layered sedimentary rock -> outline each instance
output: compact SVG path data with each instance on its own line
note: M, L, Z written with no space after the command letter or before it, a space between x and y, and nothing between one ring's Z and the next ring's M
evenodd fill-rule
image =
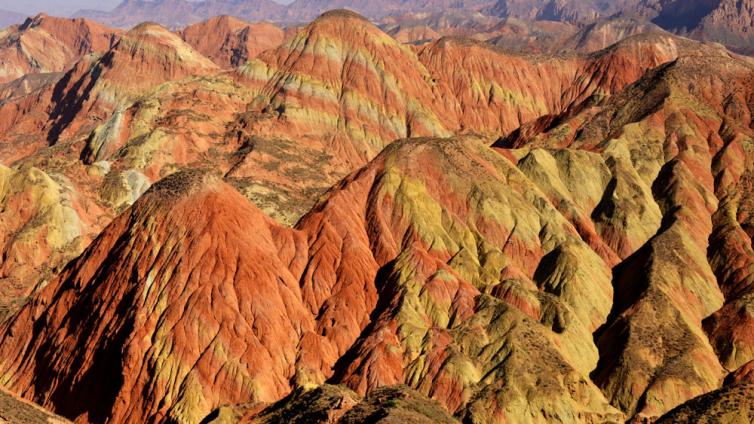
M343 184L298 225L299 232L277 227L228 186L201 176L178 174L163 180L109 226L84 254L43 290L4 329L3 383L67 416L97 422L109 416L124 422L165 418L194 420L224 403L269 402L287 394L289 382L305 387L329 379L345 383L362 394L384 385L407 383L454 411L482 420L511 418L523 413L599 422L620 417L585 376L597 363L596 347L577 343L605 321L611 305L609 267L512 163L473 139L440 140L429 139L399 142ZM92 377L108 370L120 383L115 391L105 389ZM439 176L457 187L456 198L444 195L435 178ZM589 277L601 276L598 290L584 291ZM547 391L532 393L537 379L547 381ZM264 300L265 319L257 316L255 302ZM420 176L411 165L419 161L429 164ZM473 185L462 177L473 169L478 178ZM221 391L209 389L209 382L223 381ZM47 322L42 331L29 330L40 320ZM492 378L522 372L522 379ZM121 369L142 369L143 373L123 375ZM203 283L206 267L206 278L218 285L216 290ZM512 405L497 408L500 399L511 399ZM77 363L77 374L66 370L71 363ZM119 284L125 275L133 283ZM273 320L272 309L283 314ZM259 225L253 230L235 226Z
M161 421L198 422L222 402L271 402L289 393L300 334L313 327L313 319L302 302L297 279L306 263L300 247L306 243L304 237L274 223L229 186L206 174L194 172L173 175L157 184L128 211L109 225L85 252L5 325L2 347L2 383L68 417L89 422L130 422Z
M576 230L510 162L472 139L439 140L427 139L394 143L366 168L351 177L298 225L303 230L320 236L310 241L313 254L302 282L303 293L312 310L319 311L319 349L345 354L346 362L338 361L331 380L345 383L361 393L377 386L406 382L472 420L503 420L526 414L543 419L547 416L568 420L579 416L591 421L618 419L621 414L610 406L585 375L596 365L596 347L569 343L602 324L609 311L611 292L608 264L579 238ZM588 274L602 283L589 294L579 289ZM532 391L538 379L546 390ZM327 361L319 364L327 377ZM348 263L361 264L353 268L344 268ZM522 378L501 378L514 373Z
M447 37L419 46L405 46L353 12L326 14L239 68L223 69L173 33L153 23L134 28L102 56L85 57L66 75L48 74L3 85L0 183L2 263L4 321L0 330L0 384L78 422L204 421L306 419L357 422L388 414L386 420L509 422L527 416L534 422L615 422L649 420L714 405L701 417L714 415L740 396L752 373L751 256L752 62L718 46L704 45L662 33L634 36L591 55L531 56L511 53L474 40ZM211 168L216 177L192 170Z
M83 56L95 52L101 53L109 49L118 39L119 31L110 29L92 21L84 19L64 19L41 14L27 19L23 23L0 30L0 83L8 82L30 73L44 73L65 71Z
M243 64L248 60L253 58L263 51L276 47L281 44L284 38L284 31L271 23L248 23L229 16L219 16L197 24L189 26L181 31L181 37L198 51L222 67L235 67Z
M435 100L429 74L409 48L402 45L360 16L349 11L333 11L323 15L277 49L265 53L256 61L250 63L244 71L251 84L260 84L260 100L253 105L257 111L273 113L273 118L259 123L259 135L287 133L291 138L311 139L313 143L327 143L329 150L351 164L361 164L377 154L387 142L407 136L436 135L449 135L434 110Z
M747 81L752 72L751 63L722 55L718 57L686 57L655 69L618 96L613 97L595 114L586 110L549 128L543 135L522 143L601 152L609 158L608 166L619 175L597 209L591 214L603 239L625 260L612 270L616 299L608 324L596 334L602 363L592 375L614 405L639 417L654 417L689 398L717 388L725 374L716 353L730 371L748 361L746 339L732 336L749 324L732 318L746 297L745 275L738 272L737 263L746 267L748 236L742 235L736 213L739 199L748 196L749 189L742 182L747 154L740 143L746 143L751 134L748 99L751 88ZM648 228L641 240L629 240ZM636 181L628 186L621 179ZM705 329L713 335L709 341Z
M5 86L7 99L1 103L0 132L4 133L0 147L0 160L13 167L4 172L3 212L8 218L3 221L3 289L13 290L8 300L16 303L33 287L45 281L50 271L81 252L118 211L130 204L161 176L162 164L153 153L160 140L160 128L152 121L154 101L139 107L133 107L135 99L163 82L218 71L218 67L185 44L177 36L158 26L144 25L126 34L101 57L91 56L82 59L68 73L31 76ZM165 123L178 129L180 97L171 96L172 104L167 114L176 118ZM107 160L137 136L139 144L124 152L120 164L111 164ZM187 147L181 146L172 151L167 163L175 163ZM153 161L156 171L149 179L147 165L135 166L133 162ZM220 111L224 105L217 101L212 107ZM163 90L165 97L176 90Z
M14 169L0 165L0 200L3 206L0 216L0 240L3 260L0 269L0 315L3 319L19 305L23 304L35 287L43 285L70 260L79 254L98 233L106 212L94 199L79 191L66 176L58 173L47 173L38 168L29 165Z

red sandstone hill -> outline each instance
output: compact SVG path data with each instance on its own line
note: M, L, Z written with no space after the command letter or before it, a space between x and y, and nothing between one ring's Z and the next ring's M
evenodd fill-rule
M220 16L201 23L189 26L180 32L182 39L221 67L234 67L244 64L247 60L255 57L263 51L276 47L281 44L284 38L284 31L274 25L267 23L249 23L227 16Z
M50 214L46 196L26 196L28 185L14 188L20 204L28 208L22 219L9 219L6 225L5 252L28 251L29 234L34 234L35 258L7 253L2 278L13 279L15 300L40 281L39 271L62 265L69 256L78 254L116 213L135 201L151 183L181 168L210 163L225 171L229 181L270 215L292 226L332 184L376 155L382 147L397 138L420 135L445 136L454 133L477 133L493 138L541 115L556 116L614 93L641 76L645 70L695 50L698 45L669 36L635 38L598 54L547 59L507 53L462 39L445 38L415 51L402 45L365 20L351 13L331 13L317 20L277 49L271 50L232 73L224 72L172 33L156 25L147 23L125 34L122 41L100 57L85 58L63 77L8 87L9 93L20 93L2 104L0 157L15 168L34 168L54 181L43 192L72 199L71 207ZM65 237L44 234L68 221ZM18 179L33 185L38 179ZM14 170L7 175L28 175Z
M103 54L85 57L64 75L37 75L2 86L0 154L7 165L0 167L0 314L0 384L78 422L364 421L381 417L387 422L509 422L528 415L534 421L615 422L725 415L745 419L748 409L730 407L746 400L754 355L751 338L752 187L750 182L754 64L718 46L701 44L664 33L636 35L592 54L522 55L461 37L445 37L418 47L404 45L352 11L327 12L282 43L237 68L223 70L175 34L153 23L137 26Z
M20 301L36 283L44 283L51 268L61 265L81 251L112 217L111 207L118 207L125 197L131 204L152 182L140 172L111 175L109 179L102 178L109 170L109 164L101 164L104 168L85 169L79 159L83 157L102 155L118 146L121 123L132 119L123 110L145 92L168 80L219 71L218 67L195 51L174 34L158 26L145 24L127 33L109 50L99 57L85 57L65 74L14 87L8 86L10 98L0 102L0 130L3 134L0 146L0 160L14 168L2 167L3 179L2 242L3 259L0 276L4 293L2 307ZM107 131L95 132L103 120L114 120Z
M58 18L41 14L27 20L23 23L0 30L0 83L7 82L31 73L44 73L65 71L85 55L94 52L105 52L118 40L119 32L85 19L72 19Z
M297 280L305 265L304 236L274 223L228 185L202 174L183 172L161 181L127 212L110 224L85 252L8 323L2 343L3 383L67 416L88 422L132 422L161 421L198 422L220 403L245 401L270 402L287 394L295 369L293 363L301 334L313 328L313 318L302 303ZM25 326L36 326L47 321L40 333L26 331Z

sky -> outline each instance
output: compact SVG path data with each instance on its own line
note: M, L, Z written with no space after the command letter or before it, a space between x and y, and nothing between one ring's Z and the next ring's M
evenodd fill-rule
M3 9L30 15L42 12L54 15L68 16L80 9L96 9L108 11L112 9L119 4L122 0L0 0L0 9Z
M0 0L0 9L7 10L29 15L33 15L42 12L53 15L64 16L70 15L81 9L91 9L107 11L111 10L119 4L123 0ZM281 3L289 3L291 0L275 0Z

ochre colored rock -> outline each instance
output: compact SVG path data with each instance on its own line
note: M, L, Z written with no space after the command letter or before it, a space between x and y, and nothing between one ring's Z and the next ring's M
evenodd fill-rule
M180 32L181 37L198 51L215 62L218 66L227 67L234 67L244 64L247 60L255 58L261 52L276 47L282 43L284 38L284 31L273 24L267 23L250 23L228 16L220 16L187 27Z
M296 418L343 422L371 420L492 422L615 422L653 420L677 407L743 418L727 408L750 379L754 350L752 338L752 236L754 232L752 158L753 62L722 49L661 33L635 35L596 53L535 56L506 51L473 39L446 36L419 46L405 46L354 12L334 11L291 31L284 42L233 69L227 48L243 38L229 18L210 21L220 36L194 48L177 35L155 24L140 24L102 54L84 56L67 73L27 76L0 86L0 174L1 307L9 318L0 329L0 384L78 422L210 421ZM591 29L609 39L617 22ZM584 11L551 10L567 20ZM496 29L515 33L514 22Z
M120 31L107 28L93 21L79 18L75 19L59 18L40 14L27 20L22 24L13 26L0 30L0 83L8 82L32 73L45 73L66 71L77 61L89 53L104 53L116 43L121 33Z
M313 330L313 319L303 304L297 281L305 263L305 238L300 234L276 225L227 184L198 171L175 174L152 187L136 204L108 226L92 245L55 280L38 293L4 328L2 341L1 382L19 393L76 420L86 422L136 422L172 420L197 423L222 403L271 402L290 392L298 341L303 332Z

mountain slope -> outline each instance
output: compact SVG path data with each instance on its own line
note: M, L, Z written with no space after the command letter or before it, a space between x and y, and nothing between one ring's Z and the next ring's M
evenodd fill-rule
M51 125L48 139L52 144L66 132L74 134L83 129L91 131L90 125L97 119L104 120L117 110L126 106L139 95L164 82L193 76L204 75L217 71L218 67L208 59L197 52L176 35L156 24L142 24L123 35L116 45L100 57L79 62L54 88L54 106L50 115ZM132 75L140 75L134 79Z
M87 251L56 280L52 282L7 325L2 344L2 383L65 415L90 422L143 422L147 420L172 420L198 422L222 402L273 401L288 393L299 335L312 327L312 318L302 304L297 279L304 265L298 247L305 241L300 235L274 224L232 188L209 176L195 172L177 174L156 184L133 208L109 225Z
M30 73L44 73L65 71L81 58L89 53L106 51L118 40L119 32L105 27L95 22L83 19L69 19L52 17L40 14L16 26L12 26L0 31L0 83L8 82Z
M282 43L284 36L283 30L271 24L265 23L258 23L252 24L227 16L221 16L212 18L204 22L187 27L180 32L182 38L199 52L211 59L221 67L235 67L243 64L248 60L253 58L263 51L276 47Z
M613 197L604 199L600 209L592 213L593 219L610 221L597 227L608 243L626 259L612 271L617 301L606 326L595 334L602 361L592 376L614 405L638 417L655 417L688 398L717 388L725 372L721 363L732 370L750 360L750 342L745 335L749 320L720 319L733 316L748 302L747 272L740 273L750 263L749 236L742 233L748 208L748 185L742 183L747 167L743 165L752 131L749 117L752 65L748 60L731 57L704 56L682 58L647 73L642 79L594 113L589 110L560 121L542 135L515 143L519 146L532 145L545 147L596 150L612 157L614 170L636 168L635 183L623 186L619 179L613 184ZM638 232L623 226L635 222L635 229L652 229L639 244L628 241ZM638 211L644 218L630 216ZM740 357L729 356L738 350ZM628 242L633 248L623 250Z
M360 165L375 155L387 142L410 135L448 135L434 108L434 94L427 71L410 49L397 42L361 16L349 11L337 10L322 15L277 49L267 52L242 70L252 84L259 84L260 101L252 105L255 112L270 112L273 116L260 123L261 130L256 135L264 136L285 134L289 137L327 143L329 151L351 164Z
M611 422L654 420L681 406L681 417L702 410L708 417L747 395L736 386L750 377L754 352L751 336L752 262L753 62L726 50L661 32L633 36L591 54L519 55L473 40L449 36L420 46L404 46L356 13L335 10L300 29L281 45L234 69L222 69L175 34L155 24L138 25L104 54L87 56L63 76L38 76L3 86L1 153L10 166L0 168L0 279L24 281L10 289L0 330L0 383L78 422L116 422L306 419L313 416L346 422L370 419L509 422L525 416L536 422ZM599 25L585 31L601 38L637 21L624 20L602 32Z

